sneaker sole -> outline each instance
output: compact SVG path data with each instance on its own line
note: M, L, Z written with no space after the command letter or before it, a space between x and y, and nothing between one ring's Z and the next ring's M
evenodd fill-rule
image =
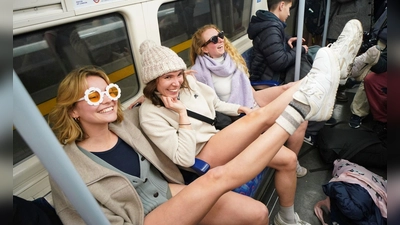
M293 96L294 99L305 104L310 106L310 113L305 118L305 120L318 121L325 121L331 118L336 97L336 94L339 83L339 66L337 57L330 48L324 47L319 49L316 55L312 69L303 79L299 89Z
M358 52L362 42L363 32L362 25L360 21L356 19L351 19L353 20L348 21L342 31L337 40L338 43L340 38L341 39L345 40L349 43L343 42L345 43L340 43L340 50L337 52L335 51L339 59L340 71L340 79L346 79L350 73L355 58ZM335 45L334 42L331 46Z

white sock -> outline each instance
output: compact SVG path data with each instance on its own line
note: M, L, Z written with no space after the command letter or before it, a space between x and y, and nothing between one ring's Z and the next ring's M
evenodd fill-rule
M280 211L278 212L283 221L290 224L294 224L295 222L294 205L287 207L280 206Z

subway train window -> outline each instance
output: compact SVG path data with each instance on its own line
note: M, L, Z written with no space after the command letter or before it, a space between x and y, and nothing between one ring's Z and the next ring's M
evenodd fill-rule
M232 41L233 41L247 34L247 28L251 17L252 1L248 0L183 0L163 4L159 9L158 14L159 31L162 45L172 48L176 52L189 64L189 52L191 36L197 29L204 25L211 23L217 25L218 28L224 31L226 36Z
M20 35L14 36L13 45L13 66L15 71L41 112L43 116L46 116L55 104L55 98L59 82L63 79L65 75L75 68L86 65L93 65L101 67L109 75L111 82L118 84L122 91L121 101L125 101L138 93L139 89L139 82L136 74L130 45L123 17L115 13L98 17L54 27ZM24 142L16 130L13 131L14 156L14 165L33 153Z

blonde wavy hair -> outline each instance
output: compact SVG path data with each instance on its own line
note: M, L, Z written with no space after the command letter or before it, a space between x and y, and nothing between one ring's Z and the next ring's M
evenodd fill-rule
M96 76L102 78L108 84L111 82L105 72L99 68L92 66L85 66L71 71L62 81L59 86L55 106L48 115L48 121L57 138L61 144L69 144L75 141L81 141L87 138L83 130L80 125L79 120L74 120L70 114L71 110L73 110L78 100L83 96L86 89L89 88L87 82L86 78L90 76ZM117 118L116 122L120 123L123 119L123 112L119 100L117 103Z
M202 35L206 30L210 29L214 29L218 32L220 32L220 30L213 24L208 24L200 28L194 33L192 37L192 41L189 55L190 57L191 64L194 65L197 57L199 55L203 56L204 54L203 49L202 51L202 46L204 43L204 39L203 41ZM249 74L247 66L245 61L243 57L242 56L232 44L226 36L224 38L224 46L225 50L235 62L239 69L241 69L249 78Z

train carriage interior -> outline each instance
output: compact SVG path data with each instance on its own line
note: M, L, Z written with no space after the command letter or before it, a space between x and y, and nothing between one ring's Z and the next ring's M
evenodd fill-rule
M113 83L117 83L122 91L121 102L125 108L141 96L143 85L138 76L141 68L138 48L141 42L150 38L172 49L190 66L189 53L192 34L201 26L212 23L217 25L242 54L253 46L247 35L247 29L252 15L259 9L266 9L266 0L184 0L178 1L156 0L144 1L140 0L114 1L90 1L51 0L39 1L38 5L17 1L14 5L13 68L44 119L54 105L58 84L68 72L77 67L90 64L98 66L104 69ZM297 187L295 201L295 211L306 221L312 224L321 224L314 212L314 205L327 197L321 188L332 178L332 164L326 162L322 159L318 146L308 144L304 142L298 156L299 163L308 169L307 175L297 179ZM13 195L30 201L44 197L51 204L51 192L48 177L48 172L35 154L36 150L29 147L20 134L18 127L13 127ZM327 36L310 34L304 26L302 33L308 45L321 45L324 38L326 42L334 41L347 20L357 18L362 22L364 30L368 31L372 24L373 0L359 0L351 2L357 6L333 5L331 10L338 16L332 16L327 29ZM252 189L250 196L264 203L270 212L270 225L279 208L278 198L274 185L274 170L267 168L259 179L250 184ZM348 124L351 115L350 106L358 87L357 83L347 82L347 88L341 92L348 101L336 101L332 117L338 122L334 129L351 129ZM286 33L293 36L297 35L300 2L296 1L291 9L291 15L287 21ZM374 121L370 114L363 121L361 129L373 129ZM387 179L386 168L370 166L366 168ZM82 6L77 2L86 2L89 6ZM325 214L327 222L329 217Z

